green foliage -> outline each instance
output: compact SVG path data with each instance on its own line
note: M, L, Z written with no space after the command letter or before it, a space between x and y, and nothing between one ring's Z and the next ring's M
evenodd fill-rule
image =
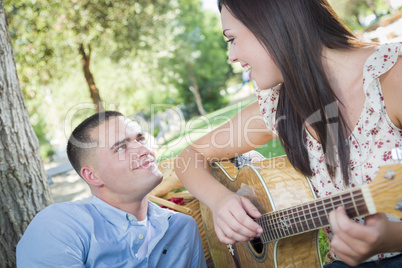
M226 45L222 38L217 14L201 10L201 0L139 0L135 1L117 0L63 0L57 1L37 0L4 0L20 83L33 124L42 146L50 145L49 141L55 139L63 146L64 141L73 127L86 116L94 112L87 85L82 72L81 59L78 50L80 44L91 45L91 69L106 109L116 109L128 115L141 113L149 117L153 104L185 104L191 112L194 97L189 90L195 78L206 110L212 111L226 102L219 94L231 72L231 67L227 64Z
M193 93L190 91L190 87L198 87L203 103L204 109L208 112L213 111L228 103L220 94L220 91L225 88L226 82L233 74L231 67L227 62L227 45L223 40L217 14L210 11L200 12L201 4L199 1L187 0L180 0L180 6L184 7L178 15L176 23L172 26L177 33L173 41L176 45L170 54L161 61L162 73L170 75L165 80L175 85L178 90L179 97L187 107L193 115L196 110Z
M386 4L384 0L328 0L334 9L338 14L352 30L359 31L357 30L362 30L366 27L362 23L363 18L369 15L373 14L379 16L382 11L389 8Z
M329 246L328 241L323 231L321 229L319 232L319 247L321 258L322 264L324 265L326 264L325 257L329 250Z
M55 152L48 138L47 131L47 126L43 119L38 117L35 113L31 118L31 123L32 121L33 128L37 136L40 145L40 154L42 159L50 159L55 153Z

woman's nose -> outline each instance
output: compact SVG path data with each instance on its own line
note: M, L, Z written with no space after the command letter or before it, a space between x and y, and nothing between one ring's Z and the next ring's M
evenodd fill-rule
M238 61L236 57L235 58L235 54L233 50L234 49L229 49L229 61L233 63L237 62Z

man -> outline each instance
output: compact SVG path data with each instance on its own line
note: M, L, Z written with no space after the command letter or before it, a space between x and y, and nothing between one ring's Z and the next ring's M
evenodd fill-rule
M77 172L88 184L93 195L89 200L53 204L37 214L26 230L17 247L17 267L206 267L205 259L197 224L192 217L164 209L148 201L147 194L162 181L162 175L157 166L154 151L146 145L145 138L135 123L117 112L109 111L93 115L81 123L72 133L67 146L68 158Z

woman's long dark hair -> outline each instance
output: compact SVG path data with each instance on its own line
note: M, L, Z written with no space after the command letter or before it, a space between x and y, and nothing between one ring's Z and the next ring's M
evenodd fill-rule
M310 167L305 129L307 124L313 129L322 146L329 175L334 178L336 170L336 151L338 155L341 171L345 183L349 184L349 147L347 141L348 129L336 103L337 99L328 81L322 62L322 51L324 46L331 49L346 49L360 47L366 45L357 39L353 33L344 25L326 0L218 0L219 10L224 5L232 15L245 25L257 38L267 50L281 71L284 81L281 87L276 116L285 120L277 120L277 125L279 138L292 165L304 175L311 177L313 173Z

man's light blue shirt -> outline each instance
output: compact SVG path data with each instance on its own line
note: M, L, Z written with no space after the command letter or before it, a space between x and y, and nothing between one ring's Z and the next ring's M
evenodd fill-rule
M17 246L17 267L133 267L206 267L204 254L197 224L192 217L181 213L176 213L148 202L148 220L155 229L155 235L148 243L148 256L141 260L137 259L136 254L146 238L147 232L147 227L138 223L137 219L132 214L119 210L94 196L86 200L54 204L38 213L28 227Z

